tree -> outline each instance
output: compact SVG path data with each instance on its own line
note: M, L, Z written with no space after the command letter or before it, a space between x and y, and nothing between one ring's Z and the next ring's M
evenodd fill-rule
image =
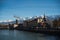
M53 21L53 26L55 27L59 27L60 25L60 15L56 15Z

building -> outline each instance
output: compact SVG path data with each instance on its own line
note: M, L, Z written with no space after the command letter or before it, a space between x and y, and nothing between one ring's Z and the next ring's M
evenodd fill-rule
M43 19L42 17L38 17L33 19L25 20L23 24L24 27L43 27L43 28L47 27L51 27L52 25L52 21L48 20L44 14Z

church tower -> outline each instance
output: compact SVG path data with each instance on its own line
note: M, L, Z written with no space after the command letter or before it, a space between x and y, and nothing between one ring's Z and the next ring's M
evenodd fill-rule
M44 29L46 26L46 22L47 24L45 13L43 17L42 19L44 20L42 22L43 24Z
M16 24L18 24L18 20L16 18Z
M46 22L46 17L44 13L43 21Z

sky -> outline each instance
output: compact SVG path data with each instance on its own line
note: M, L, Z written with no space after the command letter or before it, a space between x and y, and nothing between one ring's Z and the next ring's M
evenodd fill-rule
M49 15L60 15L60 0L0 0L0 22L2 20L6 20L11 19L9 20L14 20L16 19L12 16L25 17L29 17L36 16L45 15L43 14L51 16Z

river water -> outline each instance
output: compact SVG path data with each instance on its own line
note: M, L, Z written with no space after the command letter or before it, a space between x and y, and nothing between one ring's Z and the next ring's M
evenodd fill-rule
M51 35L47 35L38 33L27 32L25 31L13 30L0 30L0 40L60 40L60 37Z

